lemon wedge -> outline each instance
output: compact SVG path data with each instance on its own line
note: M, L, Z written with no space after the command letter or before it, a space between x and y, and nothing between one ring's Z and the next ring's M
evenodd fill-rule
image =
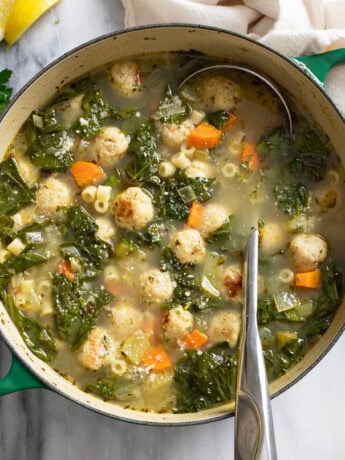
M18 40L19 37L43 14L49 9L59 2L59 0L16 0L11 10L5 26L4 39L11 45Z
M10 14L12 8L16 0L0 0L0 41L4 38L5 28L6 23Z

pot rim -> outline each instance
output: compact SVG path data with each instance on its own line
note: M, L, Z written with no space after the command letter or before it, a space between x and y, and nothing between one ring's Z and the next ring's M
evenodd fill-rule
M146 30L177 28L185 28L207 30L237 37L250 43L263 48L267 51L277 56L297 70L312 83L315 88L320 91L345 125L344 115L340 111L327 93L322 85L305 66L302 66L289 57L275 50L270 47L242 34L217 27L187 23L164 23L160 24L150 24L139 26L126 28L113 32L107 33L87 41L65 52L57 58L45 66L38 72L15 94L10 103L0 116L0 125L15 103L32 84L42 75L65 59L77 52L89 46L94 45L102 41L131 32ZM77 400L71 395L52 384L47 376L36 368L35 364L30 362L15 350L10 339L4 335L0 326L0 335L10 350L30 372L34 375L46 385L48 389L81 406L87 409L110 418L129 423L134 424L154 426L170 426L177 427L182 426L199 425L221 420L234 416L234 412L229 412L218 415L211 415L211 417L200 420L194 420L177 422L163 421L158 422L154 421L138 420L131 417L131 412L133 415L138 411L128 411L128 417L106 413L101 409L95 407L91 407L84 401ZM284 392L298 382L308 373L321 361L334 345L345 329L345 323L343 323L338 332L332 338L317 358L296 377L274 393L269 396L272 399Z

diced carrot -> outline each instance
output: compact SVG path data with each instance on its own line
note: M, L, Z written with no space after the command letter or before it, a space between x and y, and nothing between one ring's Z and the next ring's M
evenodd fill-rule
M171 361L169 355L165 349L162 345L158 345L151 348L144 356L142 360L144 365L152 367L153 370L158 371L167 369L171 367Z
M311 288L315 288L319 287L320 284L321 274L320 270L312 270L314 271L304 272L300 272L295 274L295 286L300 287Z
M116 297L120 296L123 293L122 284L120 280L114 280L106 282L106 289L112 294Z
M192 130L187 139L187 144L194 147L199 148L213 148L219 143L221 139L222 131L216 128L212 125L206 122L202 122L202 123Z
M246 142L244 142L241 156L241 160L243 163L247 163L249 168L252 170L257 170L259 167L259 158L258 153L254 144Z
M89 185L94 184L105 175L101 167L91 162L81 161L77 161L71 167L70 171L79 187L84 188Z
M237 121L237 117L233 114L229 112L229 114L228 112L229 117L228 121L222 126L221 130L223 133L229 131L233 126L236 122Z
M208 337L197 329L194 329L182 339L182 342L187 349L197 349L201 347L208 341Z
M71 265L69 261L68 260L64 260L58 264L57 269L56 268L57 273L63 274L70 282L74 281L75 276L71 268Z
M202 204L196 201L194 201L190 209L188 218L187 223L188 226L192 228L198 228L202 222L203 208Z

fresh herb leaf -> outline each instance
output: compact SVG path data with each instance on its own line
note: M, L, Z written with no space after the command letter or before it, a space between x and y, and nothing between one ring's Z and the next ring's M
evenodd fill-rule
M1 294L1 298L10 316L20 333L26 345L36 356L44 361L49 362L54 358L56 350L54 335L50 329L44 326L36 320L28 317L18 309L15 305L14 299L12 295L2 291Z
M113 295L105 289L93 287L87 287L81 280L70 281L62 274L55 274L53 281L53 296L55 303L56 316L58 333L60 337L68 342L72 351L77 350L87 339L96 322L102 308L106 305L110 304L114 299Z
M176 412L180 413L200 411L218 403L226 402L234 399L236 390L237 358L227 343L221 343L200 354L194 350L190 350L186 351L184 357L179 360L175 367L175 379L177 388L176 403Z
M12 88L11 88L7 85L10 78L12 74L12 71L8 69L3 69L5 70L0 71L0 114L2 113L7 106L9 102L12 95Z
M0 216L9 216L15 214L18 210L34 201L35 197L35 189L27 186L20 174L17 161L13 158L9 158L0 163Z

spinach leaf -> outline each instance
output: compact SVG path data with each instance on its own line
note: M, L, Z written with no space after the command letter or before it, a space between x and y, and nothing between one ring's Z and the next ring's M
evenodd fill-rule
M191 110L190 106L183 101L178 95L173 94L170 86L168 86L166 90L165 95L157 111L150 116L156 121L160 121L164 123L180 123L186 119L190 115Z
M68 342L72 351L77 350L87 339L96 322L102 307L112 302L114 298L112 294L103 288L87 288L85 284L77 278L75 281L70 281L62 274L55 274L53 281L53 296L55 303L56 316L58 333L60 337Z
M28 204L34 202L35 196L35 189L27 186L20 174L17 161L13 158L9 158L0 163L0 216L9 216L15 214L20 209Z
M158 190L155 196L159 210L159 217L165 220L183 220L187 218L189 213L190 204L184 203L182 199L179 195L178 190L184 187L191 186L199 202L207 202L215 193L217 184L214 178L205 178L201 177L193 178L188 177L183 171L179 170L173 177L166 179Z
M129 146L129 152L134 154L134 158L128 161L125 168L128 178L135 182L139 181L143 182L148 180L158 172L158 166L162 156L157 152L156 133L156 129L154 124L151 120L140 125L131 136L131 140Z
M6 286L11 276L15 274L20 273L24 271L33 266L42 264L48 260L46 256L36 252L31 252L27 251L16 256L10 258L0 265L0 289Z
M116 400L123 401L133 397L137 396L140 391L138 386L140 383L140 381L135 381L127 379L123 377L110 377L106 378L103 378L93 382L90 382L86 385L85 390L96 394L101 397L105 400Z
M230 401L235 397L237 366L237 358L227 343L221 343L200 354L198 351L192 350L186 351L184 356L177 363L175 367L175 379L177 388L176 403L176 411L178 413L199 411L207 408L214 404Z
M220 110L207 114L206 117L206 121L214 126L218 129L222 129L222 128L228 121L230 117L230 113L224 110Z
M53 360L56 351L55 340L53 333L49 328L44 326L37 320L28 317L15 306L14 299L12 295L2 291L1 294L1 298L10 316L20 333L26 345L36 356L44 361L49 362Z
M104 265L108 258L110 249L107 244L98 238L96 234L98 226L90 214L80 205L74 205L69 208L61 210L64 214L61 229L64 240L68 243L61 246L61 252L63 256L75 257L79 258L84 269L84 277L92 277L96 275L98 271L103 269Z
M307 190L305 186L301 184L279 184L274 187L274 194L278 204L278 208L288 215L298 216L305 211L308 205L308 201L309 195Z
M13 89L8 86L7 85L10 78L12 74L12 71L8 69L3 69L0 73L0 113L4 111L8 104L12 94L12 90Z
M170 248L165 248L161 255L160 264L161 271L168 271L171 277L176 282L176 287L174 288L172 300L163 306L163 308L172 308L181 305L186 308L195 312L212 310L220 307L223 303L220 298L209 296L201 289L199 277L195 273L195 264L182 264L173 253Z
M257 150L261 157L271 157L282 156L287 154L291 151L292 147L290 137L286 133L284 129L280 127L269 134L261 137L260 141L257 146Z

